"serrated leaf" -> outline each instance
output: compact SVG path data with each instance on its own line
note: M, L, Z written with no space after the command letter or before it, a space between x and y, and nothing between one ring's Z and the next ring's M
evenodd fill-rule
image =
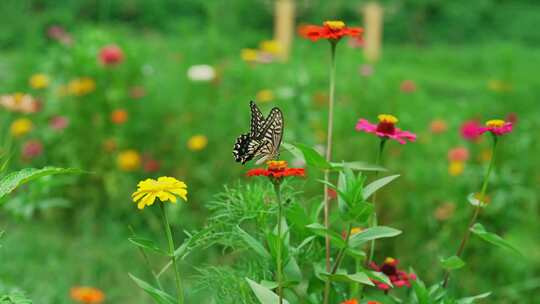
M309 166L324 170L331 169L331 166L329 162L320 154L314 149L313 148L303 144L299 143L295 145L302 153L304 157L306 164Z
M6 175L0 179L0 199L13 191L18 187L26 183L41 177L49 175L64 174L79 174L84 172L78 169L72 168L46 167L40 169L34 168L26 168L19 171L13 172Z
M246 280L257 298L261 304L279 304L279 296L269 289L253 281L248 278L246 278ZM283 303L285 304L289 304L288 300L283 299Z
M238 226L237 225L236 229L239 234L244 242L257 254L265 259L270 260L271 258L270 253L266 250L262 244L246 232Z
M393 175L384 177L376 180L364 187L363 194L363 198L366 199L368 198L374 193L378 190L391 182L400 176L398 173L397 175Z
M349 246L353 248L357 247L369 241L382 238L387 238L396 236L402 233L400 230L394 228L383 226L376 226L371 228L366 229L361 232L354 235L350 237L349 242Z
M163 255L170 256L169 253L159 248L159 246L153 241L152 240L140 237L131 237L127 239L133 244L141 248L149 250Z
M142 289L149 295L154 299L155 303L162 304L177 304L177 301L171 296L165 292L161 290L154 287L148 283L144 281L129 273L130 278Z
M479 237L488 242L499 247L506 249L510 251L519 255L521 255L520 251L501 237L496 234L488 232L485 230L484 226L479 223L475 223L470 229L470 231Z
M454 255L447 258L441 258L440 261L443 268L449 270L454 270L462 268L464 265L465 267L465 262L460 258L459 257Z

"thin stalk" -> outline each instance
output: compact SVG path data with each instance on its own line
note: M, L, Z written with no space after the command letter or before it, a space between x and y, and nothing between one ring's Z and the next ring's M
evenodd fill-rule
M382 162L382 155L387 139L382 137L379 144L379 148L377 153L376 162L376 166L380 166ZM374 208L374 212L371 219L370 227L373 227L377 225L377 219L376 204L377 192L374 192L372 198L372 203ZM375 240L370 241L370 248L369 255L368 264L372 262L374 256L375 248ZM375 179L378 177L379 171L375 171Z
M345 239L345 246L339 251L334 264L330 273L332 275L336 273L340 266L344 256L345 252L348 247L348 243L350 238L352 226L352 224L349 224L347 228ZM325 288L324 299L324 303L328 303L330 291L328 288L328 292ZM325 281L325 287L330 285L330 280Z
M329 82L329 100L328 117L327 136L326 159L329 163L332 158L333 123L335 90L335 57L337 41L331 41L330 77ZM326 170L324 176L325 183L324 184L324 224L327 230L330 228L329 219L329 201L328 192L329 170ZM326 257L325 255L326 271L330 271L331 266L330 261L330 238L328 234L326 234L325 239ZM328 280L325 284L324 295L324 304L328 304L328 295L330 287Z
M164 207L164 203L159 203L165 230L167 236L169 247L169 253L174 270L175 274L177 294L178 304L184 304L184 296L181 279L179 271L177 267L176 260L174 255L175 249L174 243L167 215Z
M478 204L475 208L474 212L470 220L466 230L464 236L456 253L456 257L461 257L464 252L467 243L470 237L470 229L475 223L480 213L481 209L481 205L485 199L485 195L487 190L489 179L494 166L495 160L495 155L497 143L497 139L496 135L493 135L493 139L492 154L490 162L486 173L484 177L480 193L478 199ZM445 289L448 284L450 275L450 271L446 270L444 277L443 285L442 285Z
M278 291L279 300L279 304L283 304L283 287L282 258L282 247L281 249L282 241L282 221L283 211L281 195L280 182L274 182L274 188L278 205L277 230L279 240L277 245L276 262L277 272L276 270L277 275Z

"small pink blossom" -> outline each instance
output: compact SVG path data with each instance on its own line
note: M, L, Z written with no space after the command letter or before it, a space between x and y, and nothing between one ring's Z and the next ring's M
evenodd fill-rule
M405 93L412 93L416 91L417 87L414 81L410 80L404 80L400 85L400 90Z
M368 64L364 64L360 66L360 72L361 76L365 77L369 77L370 76L374 73L374 69L372 65Z
M113 45L108 45L103 47L100 51L99 56L99 60L103 65L107 66L111 66L116 65L122 62L124 57L124 55L122 49L116 45L112 44Z
M68 127L69 123L69 119L67 117L63 116L55 116L50 119L49 124L51 128L57 131L60 131Z
M451 161L461 161L461 162L465 161L469 159L469 153L468 148L460 146L462 147L458 147L451 149L448 153L448 159Z
M460 128L460 132L462 137L467 140L474 141L478 140L479 136L480 136L479 129L482 125L476 120L470 120L463 123Z
M37 157L41 155L43 151L43 146L41 142L37 140L29 140L23 144L22 151L22 157L25 159L31 159Z
M407 140L411 142L415 141L417 136L415 134L408 131L404 131L394 126L399 121L395 116L384 114L378 115L379 123L374 125L365 119L360 119L356 126L356 131L363 131L367 133L371 133L385 139L392 139L397 141L401 144L405 144Z

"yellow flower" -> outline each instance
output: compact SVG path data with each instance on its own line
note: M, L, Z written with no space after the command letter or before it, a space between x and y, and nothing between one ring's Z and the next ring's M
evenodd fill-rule
M40 73L36 74L35 74L30 77L29 82L30 86L35 89L43 89L47 88L50 82L50 78L45 74Z
M78 78L73 80L69 82L67 88L68 92L72 94L72 95L81 96L88 94L94 91L96 86L95 82L92 78L86 77L82 77L84 78Z
M350 234L351 236L355 235L363 231L364 231L364 229L360 227L353 227L352 229L351 227Z
M133 202L137 202L137 208L142 209L146 206L152 205L157 197L162 202L170 201L175 204L177 200L176 196L178 196L187 202L187 184L172 177L160 177L156 180L152 179L147 179L138 183L137 187L138 187L137 191L132 194Z
M462 161L451 161L448 168L448 171L451 176L457 176L461 175L464 171L465 163Z
M503 120L497 119L493 119L495 120L490 120L486 122L486 126L489 127L496 127L498 128L504 126L506 122Z
M20 118L12 122L10 127L10 131L12 135L16 137L20 137L25 135L30 132L33 128L33 124L31 120L26 118Z
M241 59L247 62L255 62L259 57L259 51L254 49L242 49L241 52Z
M140 155L137 151L133 150L126 150L119 153L117 159L117 164L120 169L124 171L133 171L139 168L141 163L141 157Z
M266 89L264 89L257 92L256 96L256 100L263 103L272 101L274 99L274 95L272 90Z
M190 138L187 143L188 148L192 151L198 151L202 150L207 146L208 142L208 140L206 136L204 135L195 135Z
M261 51L268 53L272 55L277 56L281 55L282 51L282 48L279 42L275 40L269 40L265 41L262 41L259 46Z

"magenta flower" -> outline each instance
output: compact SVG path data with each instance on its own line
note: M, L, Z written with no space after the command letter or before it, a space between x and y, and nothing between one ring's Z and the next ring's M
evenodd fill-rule
M478 128L478 134L482 134L489 131L490 132L494 135L497 136L501 136L512 131L513 127L513 125L511 122L507 122L503 120L497 119L495 120L490 120L486 122L485 127L482 127Z
M409 274L397 268L399 261L396 259L387 256L382 265L378 265L372 261L369 265L373 270L384 273L390 280L393 286L398 288L405 286L411 288L411 281L416 280L416 276L413 272ZM379 281L371 279L378 289L388 292L391 287L389 285Z
M356 130L374 134L384 139L393 139L397 141L401 144L405 144L407 139L412 142L416 140L416 135L408 131L404 131L400 129L395 127L396 123L399 122L397 118L391 115L386 114L378 115L379 123L375 125L371 123L365 119L360 119L356 126Z
M37 157L41 155L43 151L43 146L41 142L37 140L30 140L25 143L24 144L22 148L22 155L24 159L31 159Z
M124 55L122 49L116 45L113 44L109 45L103 46L99 53L99 58L98 58L101 63L106 66L111 66L116 65L122 62L124 58Z
M50 127L55 130L60 131L66 128L69 124L69 120L67 117L63 116L55 116L50 119L49 124Z
M481 124L476 120L471 120L464 122L461 126L460 131L461 135L464 139L472 141L476 141L479 138L480 134L478 131L481 126Z

